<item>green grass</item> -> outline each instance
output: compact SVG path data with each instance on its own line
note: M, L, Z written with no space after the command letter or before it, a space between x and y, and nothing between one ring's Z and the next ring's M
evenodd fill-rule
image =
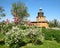
M22 48L60 48L60 43L58 43L55 41L53 41L45 40L42 45L34 45L31 43L30 43L26 45L21 47ZM0 45L0 48L9 48L5 45Z
M51 41L45 40L47 41L43 41L45 42L41 45L32 45L32 44L24 46L24 48L60 48L60 43L58 43L55 41Z
M8 46L4 45L0 45L0 48L10 48Z

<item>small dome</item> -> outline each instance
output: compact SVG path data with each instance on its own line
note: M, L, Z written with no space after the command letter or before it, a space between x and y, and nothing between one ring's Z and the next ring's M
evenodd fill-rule
M41 7L39 10L39 12L43 12Z
M42 9L41 6L40 9Z

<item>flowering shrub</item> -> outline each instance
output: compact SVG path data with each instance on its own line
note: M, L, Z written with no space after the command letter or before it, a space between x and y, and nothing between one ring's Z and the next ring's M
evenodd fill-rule
M40 28L34 28L36 29L31 29L28 35L28 37L29 37L31 42L35 44L40 44L43 40L43 36L41 31L40 33ZM37 43L38 42L40 43Z
M4 24L0 26L1 28L0 27L1 31L0 32L2 32L4 34L10 30L12 29L12 24L10 22L8 25Z
M17 43L19 46L19 44L23 39L24 35L23 34L23 30L18 29L20 28L14 27L13 27L11 31L10 29L10 31L6 33L5 39L5 43L9 46L10 46L10 47L14 45L16 46L12 47L13 48L17 47Z
M22 43L23 42L27 43L31 41L32 43L36 43L38 40L41 41L42 41L43 35L42 37L42 32L40 32L40 28L29 28L28 30L28 28L24 30L19 27L15 26L16 27L13 27L10 31L5 33L6 37L5 35L5 43L11 48L19 48L19 47Z

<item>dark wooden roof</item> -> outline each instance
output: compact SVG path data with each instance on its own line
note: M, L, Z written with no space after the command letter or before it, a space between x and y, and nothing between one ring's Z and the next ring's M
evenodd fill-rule
M34 22L30 22L33 23L50 23L47 21L32 21Z

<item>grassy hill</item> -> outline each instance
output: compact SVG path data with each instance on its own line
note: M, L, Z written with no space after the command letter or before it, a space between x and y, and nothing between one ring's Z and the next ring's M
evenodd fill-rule
M60 48L60 43L58 43L55 41L53 41L45 40L42 45L35 45L29 44L28 46L28 44L25 46L21 48Z
M44 38L43 44L37 45L35 45L31 43L29 43L24 46L20 47L21 48L60 48L60 30L47 29L43 28L42 27L42 32L44 36L45 40ZM4 44L1 44L0 42L0 48L10 48ZM1 32L0 34L0 39L1 41L4 37L4 36Z

